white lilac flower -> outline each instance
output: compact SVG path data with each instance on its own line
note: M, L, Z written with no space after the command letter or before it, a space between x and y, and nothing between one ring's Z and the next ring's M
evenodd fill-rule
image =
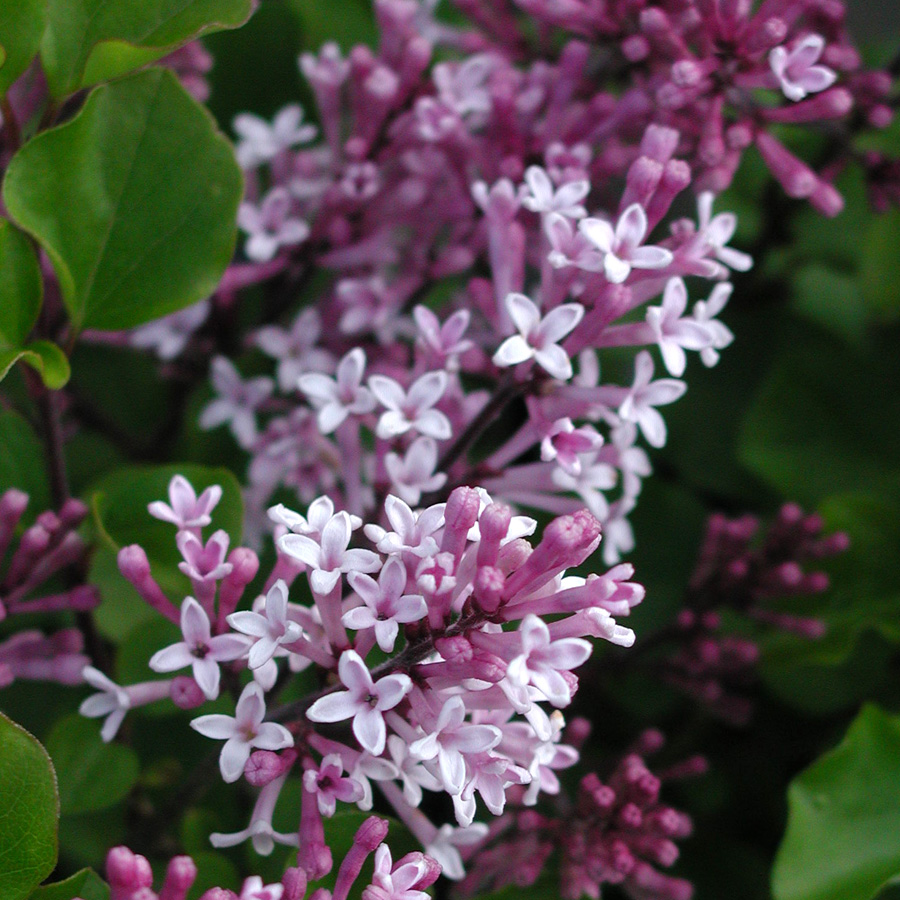
M275 187L265 196L259 206L246 201L239 206L237 217L238 226L248 235L244 248L247 258L254 262L261 263L273 259L281 247L297 246L308 238L310 231L307 223L290 215L293 200L286 188Z
M365 525L364 532L382 554L392 554L408 553L422 558L434 555L438 552L438 544L433 535L444 523L444 514L445 504L437 504L419 512L415 512L400 498L389 494L384 503L385 514L393 531L389 531L381 526L373 524Z
M376 427L376 433L379 438L390 439L404 434L411 430L438 440L448 440L452 434L451 425L445 414L433 408L443 395L448 385L448 377L445 371L434 371L426 373L415 380L406 392L396 380L382 375L371 375L368 384L373 394L386 411L381 414Z
M273 750L284 749L293 745L293 738L285 727L273 722L263 722L266 710L262 689L254 681L244 688L237 703L234 717L220 714L205 715L191 721L191 727L206 737L225 741L219 760L221 773L226 783L239 780L252 749Z
M447 482L447 474L435 471L438 461L438 448L434 438L419 436L411 443L402 457L396 452L387 453L384 460L385 469L390 479L393 492L406 503L413 505L419 503L423 493L430 493L439 489Z
M563 304L554 308L542 318L538 307L525 295L513 292L505 297L505 306L519 333L506 339L493 356L494 363L501 367L512 366L532 359L552 376L561 380L568 380L573 374L571 361L559 342L575 328L584 316L584 307L579 304Z
M647 308L645 318L652 331L662 356L664 364L671 375L679 377L684 373L687 363L685 349L702 351L712 343L713 337L710 330L693 318L684 315L687 307L687 289L683 279L677 277L669 279L664 290L662 305Z
M673 255L669 250L655 246L640 246L647 235L649 225L645 211L640 204L635 203L624 210L614 228L607 220L593 218L582 219L579 223L580 230L596 248L604 254L603 265L606 278L612 283L623 283L634 269L663 269L673 261Z
M659 448L665 444L667 433L664 419L655 407L673 402L682 396L686 390L685 382L675 379L663 379L652 381L654 366L650 354L646 351L640 351L635 362L635 376L633 384L619 408L618 413L623 420L636 423L651 446Z
M824 65L815 65L821 56L825 46L825 39L819 34L808 34L789 50L784 46L774 47L769 54L770 67L786 97L793 101L800 101L809 94L825 90L837 80L837 73Z
M293 643L299 639L302 633L300 625L288 618L288 588L284 581L279 578L269 590L264 601L264 614L251 611L240 611L227 616L227 622L232 628L255 639L249 651L248 664L251 669L258 669L272 659L280 645Z
M579 455L577 469L577 475L561 467L554 469L551 474L552 482L560 489L577 493L592 514L602 520L607 516L608 504L603 492L614 488L617 478L615 467L597 459L597 451Z
M725 212L712 215L712 211L715 195L709 191L700 193L697 200L698 210L698 237L703 241L703 250L711 253L723 265L734 270L744 272L752 268L753 261L750 255L727 246L737 229L737 218L733 213ZM715 272L709 273L713 276L726 271L720 268L719 273Z
M436 315L426 307L418 305L412 310L417 327L421 344L443 361L446 368L453 370L458 368L458 356L472 347L474 342L463 338L470 321L470 313L467 309L458 310L448 317L442 325Z
M307 307L296 317L288 330L275 326L266 326L256 331L255 342L260 349L278 362L276 373L279 389L285 393L290 393L297 389L299 377L305 372L330 371L334 363L331 354L316 347L321 333L321 319L317 310Z
M386 728L383 713L396 707L413 686L408 676L397 673L388 675L375 683L366 665L355 651L347 650L341 655L338 666L338 674L346 689L328 694L318 699L306 713L310 721L328 723L352 719L352 730L360 745L373 756L379 756L384 752L386 741Z
M590 183L586 180L571 181L556 189L545 169L538 166L530 166L525 172L525 182L529 192L523 196L522 205L533 212L545 214L556 213L566 217L576 219L585 217L587 213L581 202L590 192Z
M519 629L522 645L522 653L511 660L508 667L507 676L512 684L522 688L529 684L538 689L555 707L567 706L571 701L571 690L568 683L561 673L568 672L581 665L589 658L592 648L588 641L578 638L567 638L551 641L547 624L536 615L530 614L523 619Z
M284 887L281 883L277 883L269 885L264 885L262 878L254 875L246 878L243 884L238 900L282 900Z
M170 361L180 355L187 345L193 335L208 318L211 307L209 300L204 299L186 308L147 323L131 330L128 336L128 341L132 346L142 349L153 350L162 361Z
M309 373L301 375L297 384L317 410L318 429L324 434L332 433L349 415L362 415L372 411L376 405L372 392L361 383L366 364L366 357L362 348L355 348L346 354L338 364L335 379L320 373Z
M349 610L343 614L342 621L344 625L357 631L372 627L379 647L386 652L392 652L399 630L399 625L421 620L427 613L427 607L423 595L404 593L407 581L406 567L397 556L390 558L382 569L377 582L368 575L358 572L348 573L348 582L364 604Z
M411 806L418 807L421 802L424 788L430 791L441 791L441 782L424 766L422 762L411 755L408 743L397 735L390 735L387 740L387 748L398 772L397 777L401 780L404 797Z
M445 701L433 729L423 737L410 744L410 753L414 758L425 761L437 759L438 768L445 790L452 795L458 795L463 789L466 773L465 755L487 752L500 742L502 734L495 726L489 725L472 724L465 721L466 709L461 696L453 696Z
M155 672L171 672L191 666L194 679L208 700L213 700L218 696L220 679L219 663L233 661L245 656L250 645L246 637L230 634L212 636L209 618L199 603L191 596L182 602L180 621L183 640L158 651L150 658L149 667Z
M573 221L558 213L550 213L543 218L543 229L551 248L547 259L554 268L561 268L572 266L591 272L603 271L603 256L585 236L582 232L576 229Z
M149 504L148 511L152 517L174 524L178 529L201 528L211 524L211 513L222 497L222 487L213 485L204 490L198 499L193 487L183 475L175 475L170 481L168 487L169 505L162 501L155 501Z
M234 437L243 448L249 449L256 440L257 430L255 411L272 393L274 385L270 378L258 377L243 381L234 365L222 355L213 359L211 376L213 385L219 396L206 405L200 415L199 424L202 429L207 430L228 423Z
M425 853L435 859L441 866L443 875L452 880L461 880L465 875L465 870L458 847L472 847L482 842L489 832L488 826L482 823L474 823L462 829L448 824L441 826L431 841L425 848Z
M286 554L304 563L308 568L310 585L316 593L327 594L336 586L342 573L353 571L374 572L380 568L381 562L377 554L365 549L348 549L352 530L351 516L343 510L331 517L322 530L318 540L308 536L293 533L285 535L278 539L278 547Z
M282 504L271 507L268 511L269 519L295 533L308 536L316 540L320 539L322 531L335 514L334 502L327 496L321 496L312 501L308 507L306 516L289 509ZM350 515L351 530L355 531L361 526L362 520L359 516Z
M733 291L733 286L729 283L723 283L715 286L707 301L698 301L694 306L693 315L696 321L709 330L711 334L712 343L701 351L701 360L708 368L713 366L719 361L719 351L732 343L734 336L730 329L716 318L726 305Z
M86 666L81 674L85 682L100 692L85 699L79 707L79 714L89 718L106 718L101 730L101 737L104 742L110 742L115 736L132 704L127 692L94 667Z
M270 161L281 152L298 144L304 144L316 138L317 129L312 125L302 125L303 111L299 105L290 105L283 108L275 117L271 125L259 117L249 113L242 113L235 117L233 124L234 130L240 139L236 148L236 155L240 166L245 169L252 168Z

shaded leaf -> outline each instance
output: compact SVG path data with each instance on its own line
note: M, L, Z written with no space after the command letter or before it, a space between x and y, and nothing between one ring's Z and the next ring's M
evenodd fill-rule
M0 219L0 347L19 348L24 344L37 320L41 305L43 285L38 261L28 237L4 219Z
M252 0L48 0L48 24L41 46L41 59L53 97L63 97L82 87L124 74L203 34L218 30L237 27L247 20L253 8Z
M36 341L18 349L0 350L0 381L4 378L16 362L24 362L36 370L40 374L44 384L54 390L63 387L69 380L71 371L68 359L59 347L48 341Z
M0 492L10 488L17 488L29 494L30 502L28 513L32 516L48 507L50 502L50 494L45 468L43 464L44 452L41 442L27 421L17 413L10 411L0 411L0 446L4 450L0 455Z
M216 130L209 114L187 94L170 71L153 69L94 90L76 118L31 140L12 160L3 183L3 197L12 218L42 244L52 260L60 281L64 301L76 328L120 329L132 327L194 303L211 293L231 258L235 237L235 215L241 192L241 175L228 142Z
M47 740L47 747L56 768L59 784L60 809L63 815L92 812L110 807L126 797L137 780L139 766L137 758L133 751L119 744L105 743L100 739L98 722L75 714L62 719L54 728Z
M32 895L30 900L109 900L110 889L92 869L83 869L63 881L40 887Z
M0 70L0 98L4 95L15 80L26 70L38 51L45 26L45 0L16 0L16 2L4 3L0 8Z
M0 713L0 896L5 900L25 900L53 869L57 858L57 824L59 804L53 767L46 751L34 737Z
M900 718L888 715L872 705L864 707L839 746L827 753L793 781L788 792L789 813L786 833L777 856L772 879L774 900L867 900L900 871Z

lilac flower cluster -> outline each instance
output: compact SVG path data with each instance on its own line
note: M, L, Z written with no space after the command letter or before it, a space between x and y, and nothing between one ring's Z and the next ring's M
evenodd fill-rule
M351 848L340 865L333 892L321 887L312 893L310 900L346 900L368 857L374 852L374 870L371 883L363 889L364 900L425 900L429 896L425 891L439 876L440 870L426 855L417 852L409 853L394 864L389 848L383 841L388 831L388 822L373 816L365 820L357 831ZM176 857L170 861L159 893L152 891L153 873L146 858L121 845L109 851L106 862L106 873L110 888L110 900L185 900L197 876L197 866L189 856ZM245 879L239 894L221 887L209 888L198 900L303 900L307 889L307 878L302 869L288 867L279 883L265 885L259 876L251 876Z
M226 681L237 698L234 716L214 712L192 719L194 730L223 744L219 760L223 780L233 783L243 776L260 791L247 829L233 834L212 834L212 845L225 848L250 839L258 852L270 854L275 843L298 846L298 866L312 882L332 869L331 852L323 838L323 818L333 816L340 802L371 810L376 788L448 878L464 877L461 849L481 841L488 829L475 821L479 797L490 812L500 816L513 787L526 807L561 789L554 771L575 764L579 753L562 741L563 713L578 688L575 670L591 656L591 637L630 647L634 634L616 621L644 597L627 564L585 578L565 572L587 560L600 543L600 523L585 510L552 521L535 547L528 540L537 523L492 500L483 489L456 488L445 502L416 512L393 494L385 500L386 527L369 524L362 529L373 549L349 546L363 522L322 496L302 515L278 505L269 511L277 526L277 561L250 610L236 609L260 565L255 553L241 546L231 550L224 530L203 536L222 491L213 486L198 496L188 481L177 475L169 486L169 502L152 502L148 512L176 527L176 541L193 594L176 607L155 582L145 552L135 544L119 551L119 569L153 608L180 626L183 639L152 654L148 668L159 673L190 671L170 679L120 687L89 665L83 676L98 692L82 702L83 715L105 719L101 736L111 741L129 709L168 697L185 709L216 699ZM331 673L326 688L267 716L266 694L278 689L280 670L299 672L312 664ZM303 793L297 832L275 832L271 818L288 775L295 769L302 774ZM425 790L450 795L457 823L434 824L419 808Z
M823 523L818 515L807 515L795 504L786 504L761 538L759 520L749 515L730 520L720 514L710 517L695 571L689 585L684 608L677 619L675 638L679 648L664 660L662 670L665 679L708 707L712 712L734 723L746 722L753 708L744 691L753 679L760 647L749 637L723 633L721 613L730 609L757 621L813 640L825 634L825 622L778 611L766 604L775 599L818 594L828 589L828 576L822 571L805 572L804 565L845 551L849 540L844 532L822 535Z
M79 583L72 587L57 592L41 594L41 588L57 575L78 569L86 558L87 546L76 530L87 514L87 508L78 500L68 500L57 513L48 510L40 513L32 525L24 529L16 541L16 533L29 503L28 495L16 489L9 489L0 496L0 564L6 556L9 562L0 578L0 621L11 615L65 611L84 612L94 608L100 600L98 591L92 586ZM35 629L21 630L0 643L0 688L18 679L47 680L70 685L82 683L82 671L89 660L83 653L84 641L81 631L76 628L67 628L48 636ZM82 580L76 571L76 580Z
M675 841L689 836L692 830L691 818L658 801L663 781L698 775L706 770L705 760L697 756L654 776L642 758L659 750L664 740L658 731L647 731L620 761L605 782L593 773L582 776L575 798L556 817L522 809L496 822L490 837L472 858L469 873L461 885L464 896L475 896L486 888L494 890L509 885L528 887L538 879L551 852L560 852L560 894L567 900L576 900L583 896L599 899L602 884L620 885L633 900L687 900L693 895L690 882L663 874L657 869L671 866L680 855ZM578 719L573 724L585 738L590 724Z
M628 519L651 465L638 439L660 448L667 438L660 408L683 394L688 350L712 366L733 337L719 317L730 296L729 272L749 269L750 257L728 246L737 225L732 213L713 213L714 197L730 183L744 150L754 142L784 188L831 215L842 203L833 185L792 154L771 131L771 127L846 119L852 109L878 128L888 123L888 76L864 72L843 28L843 8L829 0L801 4L769 0L754 12L749 3L619 4L457 3L473 27L451 28L434 20L434 4L381 0L374 5L381 36L377 51L357 46L345 58L332 43L299 61L316 100L322 141L296 104L284 108L271 123L244 113L234 123L249 189L239 217L246 259L230 268L216 302L231 303L238 287L278 275L289 289L315 267L333 272L331 284L287 326L265 325L250 340L277 363L275 377L244 380L231 362L219 356L211 368L216 397L200 415L204 429L226 424L250 456L248 497L255 532L266 530L265 508L283 487L307 504L324 492L353 515L369 517L389 492L413 506L461 484L480 484L505 502L562 515L586 505L605 527L604 561L613 564L634 545ZM632 385L600 373L598 350L633 347ZM470 450L487 428L504 413L509 424L504 443L474 457ZM669 216L672 203L691 185L697 197L697 219ZM689 302L688 277L715 281L709 298ZM655 379L652 355L643 348L657 348L670 378ZM436 49L451 50L451 59L432 64Z

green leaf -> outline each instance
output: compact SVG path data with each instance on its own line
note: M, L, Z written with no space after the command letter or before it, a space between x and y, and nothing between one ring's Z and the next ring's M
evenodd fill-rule
M18 348L24 344L37 320L40 310L43 286L38 260L28 237L4 219L0 219L0 347Z
M231 258L235 239L235 217L243 182L228 141L217 132L209 114L187 94L170 71L153 69L96 89L74 120L40 135L24 146L9 164L2 193L11 217L40 242L51 258L60 280L64 302L76 328L127 329L189 305L210 294Z
M106 744L101 740L97 722L75 714L62 719L54 728L47 740L47 747L57 772L59 787L60 808L63 815L78 814L100 810L114 805L127 796L137 779L139 768L137 757L129 748L116 744Z
M867 705L855 720L841 744L814 763L791 783L788 793L789 814L786 833L776 859L772 880L774 900L866 900L900 872L900 719Z
M742 462L766 482L802 504L813 505L826 496L850 490L878 490L893 478L900 452L900 395L895 388L900 374L900 356L889 339L873 345L864 353L842 341L807 327L790 332L771 371L758 392L742 424L740 455Z
M27 421L17 413L10 411L0 411L0 493L14 486L30 495L30 505L29 512L33 515L46 509L50 503L50 493L44 464L44 451L41 442Z
M290 5L300 20L303 31L303 47L316 52L325 41L336 41L345 52L358 43L367 43L374 46L378 34L371 6L366 0L342 0L340 15L336 17L332 0L290 0Z
M63 881L40 887L31 896L30 900L109 900L110 892L109 888L92 869L83 869Z
M0 896L5 900L25 900L53 869L57 858L57 826L59 804L53 767L47 753L34 737L0 713Z
M54 390L63 387L69 380L71 373L69 362L63 351L50 341L36 341L20 349L0 350L0 381L4 378L15 363L19 361L26 363L39 372L45 385Z
M860 284L863 297L871 312L884 321L896 322L900 315L900 294L897 290L897 285L900 280L900 259L896 250L900 242L900 211L895 209L872 219L863 238L860 262Z
M16 0L16 2L4 3L0 8L0 79L0 97L4 96L11 85L27 68L38 51L45 26L45 0Z
M121 75L203 34L239 26L247 20L253 8L252 0L48 0L48 24L41 46L41 58L52 96L61 98L80 88Z
M176 464L157 467L133 467L120 470L99 482L92 493L96 521L107 542L115 549L136 543L144 548L153 569L153 575L164 590L171 592L177 603L182 600L189 583L176 567L181 558L175 543L176 529L171 525L151 517L147 511L148 504L156 500L167 500L168 484L174 475L181 474L191 482L198 494L208 486L218 484L224 489L222 498L212 514L213 530L223 529L230 535L232 548L239 543L242 531L243 507L240 487L235 477L226 469L205 467L192 464ZM114 602L114 596L103 603Z

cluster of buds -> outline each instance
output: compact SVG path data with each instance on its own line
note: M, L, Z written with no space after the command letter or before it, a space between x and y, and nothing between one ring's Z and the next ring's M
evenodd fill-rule
M592 772L581 779L574 802L567 802L555 817L524 809L498 822L490 839L472 856L469 873L461 886L463 896L472 897L487 888L496 889L509 885L528 887L538 879L550 854L560 854L560 893L567 900L576 900L583 896L599 899L602 884L619 885L635 900L687 900L693 895L690 883L658 871L672 866L680 854L675 841L688 837L693 829L690 817L660 802L660 792L663 781L703 774L707 763L697 756L656 775L647 768L644 757L657 751L664 741L658 731L647 731L620 761L605 782Z
M248 828L233 834L213 834L210 841L219 848L250 840L258 852L269 854L276 843L298 846L298 865L310 882L323 877L334 867L322 824L342 803L372 809L374 785L448 878L464 876L461 851L483 839L487 826L474 821L479 796L491 814L502 815L510 790L527 806L561 789L554 772L577 762L578 752L562 741L563 716L579 685L574 671L592 655L591 637L630 647L634 633L616 622L644 597L627 564L584 578L565 572L587 560L600 543L600 524L586 510L551 521L536 546L527 541L537 523L493 501L483 489L456 488L446 502L415 512L396 496L385 499L386 527L369 523L363 530L371 548L349 546L362 521L319 497L303 516L280 505L269 510L277 525L278 561L250 610L235 610L259 566L255 553L242 547L228 552L228 537L221 531L202 536L221 493L215 486L198 495L185 479L176 475L169 487L169 503L151 503L149 513L177 527L176 542L194 593L177 609L154 581L145 553L136 545L120 550L119 568L154 609L180 624L183 640L158 650L148 662L160 674L190 669L190 675L120 687L90 666L84 678L100 691L82 703L83 715L106 718L101 735L111 741L128 709L169 696L181 707L191 708L218 697L223 680L239 695L234 715L202 714L190 723L201 734L224 742L218 762L225 782L244 778L260 789ZM313 664L330 673L324 688L267 716L266 695L283 685L282 670L299 671ZM287 778L296 767L302 774L303 792L296 833L275 832L271 818ZM450 795L457 823L434 824L419 808L425 790Z
M362 890L363 900L426 900L429 896L425 890L439 877L440 869L431 859L419 852L409 853L394 863L388 845L383 843L388 831L388 822L373 816L365 820L357 831L350 849L340 865L333 891L321 887L311 894L310 900L346 900L369 856L374 852L374 870L371 883ZM197 866L189 856L176 857L170 861L160 893L153 892L153 874L148 860L121 845L109 851L106 862L106 873L110 888L110 900L185 900L196 878ZM266 885L258 875L246 878L238 893L222 887L213 887L203 893L198 900L304 900L308 883L305 873L296 867L288 867L279 882Z
M750 515L731 520L719 514L710 517L696 568L689 585L686 605L676 621L678 650L664 661L663 670L666 679L725 719L739 724L748 720L753 704L741 693L753 680L760 649L751 638L721 633L721 611L732 610L768 625L814 640L825 634L825 622L774 610L767 604L779 598L818 594L828 589L828 576L822 571L806 571L804 565L845 551L849 540L844 532L822 535L823 523L818 514L807 515L795 504L786 504L760 540L758 519Z
M0 564L7 555L9 562L0 576L0 622L9 615L66 611L83 613L99 604L99 595L94 587L81 584L63 591L41 595L41 589L58 574L78 569L85 560L87 548L76 530L88 513L85 504L73 499L65 502L58 512L45 511L16 539L17 530L28 506L29 496L18 489L9 489L0 496ZM6 686L16 679L48 680L68 684L80 684L82 671L88 660L83 653L83 635L76 629L65 629L49 637L36 630L20 631L0 644L0 686Z

